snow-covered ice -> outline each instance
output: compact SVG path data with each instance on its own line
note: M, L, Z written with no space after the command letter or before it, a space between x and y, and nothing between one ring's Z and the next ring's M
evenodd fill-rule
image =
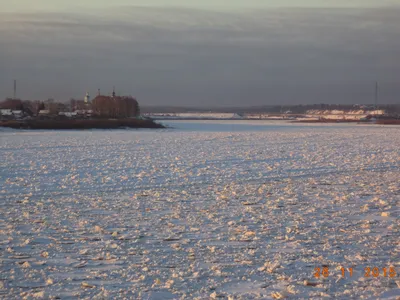
M176 128L159 130L26 131L0 130L0 298L64 298L195 299L277 299L283 298L394 299L400 297L400 201L400 127L392 127L333 124L309 124L305 125L257 121L185 122L166 122ZM329 277L314 278L314 268L329 266ZM377 278L364 276L365 267L379 268L381 273ZM353 276L341 278L341 266L354 269ZM397 272L395 277L384 277L382 269L392 267Z

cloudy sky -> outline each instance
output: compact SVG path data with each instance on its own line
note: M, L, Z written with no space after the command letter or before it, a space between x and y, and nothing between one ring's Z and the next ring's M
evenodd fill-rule
M231 0L228 8L222 0L187 1L179 0L116 0L112 1L100 0L37 0L33 6L31 0L14 0L10 3L0 2L0 99L13 95L13 78L18 80L18 96L24 99L42 99L53 98L67 101L70 97L82 98L87 90L94 96L99 87L104 94L110 93L114 84L118 93L136 95L141 105L224 106L314 103L373 103L375 80L380 82L380 102L400 104L400 17L400 6L393 1L359 0L348 1L285 0Z

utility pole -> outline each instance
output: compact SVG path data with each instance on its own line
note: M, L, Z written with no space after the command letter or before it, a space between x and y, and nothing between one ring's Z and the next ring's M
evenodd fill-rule
M375 110L377 110L378 106L378 82L376 82L375 89Z
M14 80L14 91L13 98L15 101L16 98L17 84L16 80Z

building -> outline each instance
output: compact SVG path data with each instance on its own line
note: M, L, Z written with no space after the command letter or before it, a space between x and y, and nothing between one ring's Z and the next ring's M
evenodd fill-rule
M10 109L0 109L0 120L14 119L13 111Z
M88 92L87 92L84 99L84 103L89 104L90 102L90 97Z
M115 91L113 91L112 96L97 95L92 101L91 106L94 115L99 117L108 118L123 118L138 117L140 114L140 110L139 105L136 99L130 96L116 96Z
M85 114L91 110L91 105L89 93L87 92L83 100L70 99L70 111L73 112L78 112L78 114L82 114L82 112Z
M71 111L86 110L90 109L90 103L86 102L86 98L85 100L81 100L71 99L70 102L70 109Z

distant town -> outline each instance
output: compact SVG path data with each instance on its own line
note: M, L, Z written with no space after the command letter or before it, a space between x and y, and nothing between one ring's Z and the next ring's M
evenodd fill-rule
M100 90L92 101L88 92L83 99L71 99L69 104L55 101L52 98L45 101L37 101L23 100L15 98L8 98L4 101L0 103L0 116L2 120L39 118L37 119L76 119L99 118L131 118L140 116L140 108L136 99L130 96L117 96L114 89L111 96L101 95Z
M116 95L115 88L110 96L102 95L99 90L93 101L88 93L81 99L71 99L69 103L56 102L52 99L41 101L22 100L15 97L16 85L14 82L14 97L5 99L0 105L0 127L8 127L18 129L90 129L94 128L109 129L125 127L132 128L165 128L161 124L157 124L150 119L143 118L140 113L140 108L137 100L131 96L122 96Z
M82 99L70 99L69 103L58 102L53 99L42 101L22 100L16 97L16 81L14 81L14 97L6 99L0 103L0 119L2 126L8 125L21 126L22 123L3 123L7 121L17 121L22 122L33 121L104 120L120 120L124 119L151 120L195 120L200 119L205 120L222 119L273 120L290 120L304 122L373 122L383 120L387 123L396 124L400 122L400 105L377 105L377 93L375 104L365 105L361 104L349 105L336 104L284 105L250 107L200 108L193 108L165 106L144 107L141 111L138 101L133 96L118 96L114 87L110 95L102 95L99 89L93 100L88 92Z
M101 118L145 118L164 119L187 118L229 118L263 119L270 118L290 119L305 118L314 118L361 119L367 117L400 119L400 105L380 105L379 108L373 105L351 105L329 104L294 105L276 106L271 105L252 107L215 107L203 108L199 107L145 106L141 108L137 100L131 96L117 96L114 90L110 96L102 95L99 90L97 94L92 100L88 92L82 99L70 99L69 103L58 102L53 99L42 101L23 100L16 98L8 98L0 103L0 120L22 120L34 118L44 120L82 119Z

